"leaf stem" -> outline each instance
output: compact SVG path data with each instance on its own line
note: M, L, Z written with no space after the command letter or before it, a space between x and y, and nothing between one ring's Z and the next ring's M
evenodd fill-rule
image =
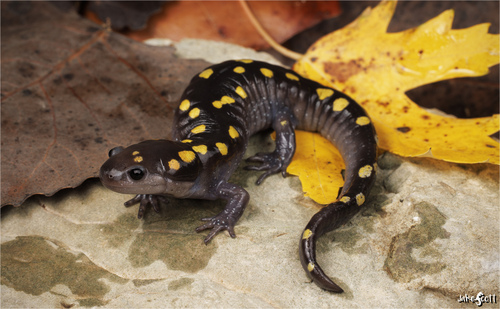
M283 55L292 59L297 60L304 56L303 55L288 49L281 45L272 38L261 25L252 12L249 7L245 0L239 0L239 2L246 14L255 28L263 38L270 46Z

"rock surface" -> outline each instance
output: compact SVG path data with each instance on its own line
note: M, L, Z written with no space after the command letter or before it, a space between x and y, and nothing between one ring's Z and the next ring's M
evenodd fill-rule
M345 226L322 237L318 244L318 259L323 268L346 292L342 294L332 294L321 290L309 281L301 267L298 257L298 241L303 228L320 206L302 196L300 183L296 177L272 176L260 186L253 185L259 173L246 172L240 167L231 180L246 188L251 196L250 204L236 227L237 239L232 239L222 232L207 247L202 243L206 233L194 233L200 218L218 213L225 205L220 201L172 200L162 207L161 213L148 212L143 220L136 219L137 206L126 209L122 203L131 197L105 190L97 180L89 180L77 189L65 190L50 198L34 196L20 207L2 209L1 240L1 308L80 307L104 306L109 308L188 307L402 307L471 307L458 302L460 295L499 294L499 167L487 164L465 165L448 163L426 158L401 158L386 152L378 160L379 170L375 187L367 200L367 207ZM273 148L271 139L266 134L253 137L247 155ZM254 53L237 57L258 58Z

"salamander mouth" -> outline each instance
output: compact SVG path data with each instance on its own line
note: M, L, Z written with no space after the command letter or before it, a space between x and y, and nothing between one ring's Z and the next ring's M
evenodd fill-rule
M107 188L115 192L125 194L151 194L155 195L160 194L164 194L165 190L166 190L165 185L161 184L151 185L139 185L136 183L121 183L102 181L101 178L101 183Z
M128 185L121 183L117 183L113 182L105 181L101 178L101 182L106 188L118 193L128 194L132 194L137 193L138 195L137 190L138 188L132 184Z

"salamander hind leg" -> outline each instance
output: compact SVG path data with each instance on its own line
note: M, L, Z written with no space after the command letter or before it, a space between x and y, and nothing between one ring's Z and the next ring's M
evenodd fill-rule
M196 228L196 232L200 232L207 229L212 229L204 240L205 244L211 241L214 236L220 231L227 230L232 239L236 237L234 230L235 225L243 213L249 200L249 195L247 191L241 187L237 185L225 182L223 182L217 186L217 197L226 200L227 202L225 209L214 217L201 219L208 222Z
M245 170L266 171L258 179L255 184L260 185L264 179L271 175L281 172L284 178L286 175L286 170L292 159L296 148L294 125L289 113L279 113L276 117L273 123L273 128L276 133L276 147L274 151L270 153L258 153L245 161L248 163L253 163L256 165L249 165L245 166Z

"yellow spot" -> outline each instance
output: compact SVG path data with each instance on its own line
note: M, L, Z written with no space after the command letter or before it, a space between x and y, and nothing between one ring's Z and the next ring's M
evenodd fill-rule
M343 202L344 203L348 203L350 201L350 197L348 196L343 196L339 201Z
M193 146L192 149L197 152L203 154L203 155L207 153L207 146L205 145L199 145L197 146Z
M365 196L361 193L360 193L356 195L356 202L358 206L361 206L365 201Z
M139 151L135 151L132 153L133 156L137 156L139 153Z
M308 239L313 234L311 230L310 229L306 229L303 234L302 239Z
M201 133L205 131L206 127L205 125L200 125L196 127L191 130L191 133L196 134Z
M137 156L134 158L134 162L139 163L143 161L143 157L141 156Z
M291 73L286 73L286 76L288 79L298 81L299 79L297 76Z
M217 100L212 103L214 107L218 108L219 109L225 104L230 104L235 102L235 101L232 97L226 96L224 96L220 99L222 100Z
M245 71L245 69L243 67L239 66L237 67L235 67L233 71L237 73L244 73Z
M214 107L217 107L215 108L220 109L222 106L222 102L218 100L217 100L212 103Z
M230 126L229 129L229 135L232 136L230 137L234 139L240 136L239 135L239 134L236 129L232 126Z
M313 263L309 263L307 267L308 271L311 272L314 270L315 266Z
M370 123L370 119L369 118L365 116L362 116L357 118L356 123L361 126L366 125Z
M247 63L251 63L254 61L250 59L242 59L237 61L239 61L240 62Z
M226 144L222 143L216 143L216 146L219 150L222 155L226 155L228 151Z
M189 163L193 161L194 160L196 156L194 152L190 151L180 151L178 154L182 161Z
M186 139L181 141L183 143L190 143L193 141L190 139Z
M279 123L283 126L284 126L288 123L286 122L288 121L284 120Z
M332 96L334 92L332 89L322 88L317 88L316 91L318 95L320 100L323 100Z
M198 117L200 113L200 109L199 108L195 108L193 109L189 112L189 116L194 119L194 118Z
M269 78L272 78L274 75L272 71L266 68L261 68L260 70L263 75Z
M247 95L243 88L240 86L238 86L235 90L235 91L239 96L243 98L243 99L247 97Z
M168 162L168 164L170 169L177 170L180 168L180 164L177 160L173 159Z
M211 69L207 69L205 70L199 74L199 77L207 79L213 74L213 70Z
M190 107L190 101L186 99L182 101L179 107L179 109L183 111L187 111Z
M335 100L333 104L333 111L337 112L341 111L346 108L349 104L349 102L347 99L343 98L339 98Z
M223 96L221 99L222 104L230 104L235 102L235 100L231 97L227 96Z
M368 165L361 167L358 173L359 177L363 178L367 178L370 177L373 170L373 167L371 165Z

